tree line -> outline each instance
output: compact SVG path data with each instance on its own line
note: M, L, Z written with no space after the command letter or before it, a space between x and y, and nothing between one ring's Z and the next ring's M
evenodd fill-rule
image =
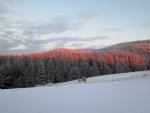
M113 64L105 62L105 61L90 58L86 60L82 59L75 59L68 57L50 57L52 58L44 57L30 57L26 56L22 57L2 56L0 56L0 88L4 89L8 88L12 88L31 87L38 85L44 85L48 83L57 83L69 81L79 79L83 77L88 77L99 76L108 74L121 73L135 71L141 71L143 70L150 69L150 65L149 64L145 65L136 65L126 64L126 63L119 60L114 62L113 63Z

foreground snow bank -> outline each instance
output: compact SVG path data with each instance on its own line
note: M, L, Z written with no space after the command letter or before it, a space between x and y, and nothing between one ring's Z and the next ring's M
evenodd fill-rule
M102 78L105 80L109 80L116 79L116 77L112 77L115 75L109 75L105 78L98 77L90 78L86 81L89 82L94 82L90 84L76 84L68 85L54 86L50 86L30 88L24 88L4 90L0 90L0 113L150 113L150 77L141 77L141 75L145 74L149 74L149 70L144 72L138 72L130 74L131 73L122 74L118 74L118 76L124 76L122 75L128 76L128 74L132 76L132 74L139 77L141 79L134 79L121 81L105 82L101 82L103 83L97 82L102 80Z

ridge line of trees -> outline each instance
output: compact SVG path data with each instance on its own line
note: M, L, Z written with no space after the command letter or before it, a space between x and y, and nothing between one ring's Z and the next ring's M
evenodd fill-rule
M130 45L132 45L132 49L128 46L129 48L119 50L117 49L112 49L103 53L103 54L97 50L93 51L93 50L86 51L80 50L64 49L66 48L55 49L48 51L38 53L34 53L17 55L0 55L0 88L5 89L10 88L14 88L19 87L17 88L26 87L32 87L38 85L44 85L48 83L56 83L69 81L83 78L84 77L88 77L99 76L109 74L122 73L135 71L150 70L150 40L147 44L146 41L142 42L134 43L134 50L131 42ZM128 43L124 45L127 47ZM123 48L124 44L120 44L122 45ZM133 50L135 51L130 51Z

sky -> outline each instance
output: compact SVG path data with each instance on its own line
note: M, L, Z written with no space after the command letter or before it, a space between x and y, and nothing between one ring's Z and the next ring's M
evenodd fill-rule
M17 54L24 53L35 52L57 48L69 48L73 49L92 48L101 48L105 47L122 42L126 42L130 41L150 39L150 13L150 0L0 0L0 54Z

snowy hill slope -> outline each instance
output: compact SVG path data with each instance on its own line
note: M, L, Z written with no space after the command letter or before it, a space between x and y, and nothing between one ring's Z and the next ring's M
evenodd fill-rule
M87 78L86 83L90 83L105 82L119 81L126 80L137 79L145 77L150 77L150 71L140 71L136 72L122 73L117 74L113 74L101 76L91 77ZM78 82L78 80L74 80L72 81L61 83L54 84L54 85L54 86L57 85L55 86L60 85L64 85L75 84L79 84L83 82ZM46 85L49 86L53 85L53 84L48 84Z
M79 83L76 81L58 84L56 84L61 86L50 86L30 88L11 89L5 90L0 90L0 113L150 113L150 71L146 71L142 72L138 72L121 74L110 75L98 77L95 77L87 79L87 83ZM130 78L132 80L126 80Z

